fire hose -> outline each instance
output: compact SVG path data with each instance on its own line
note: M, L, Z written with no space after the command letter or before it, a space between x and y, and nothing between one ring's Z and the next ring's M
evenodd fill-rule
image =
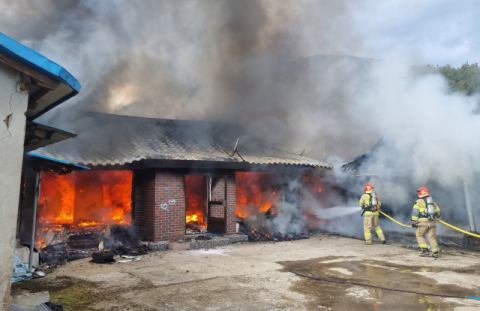
M412 228L412 226L408 226L398 221L386 214L381 211L379 211L380 213L394 222L404 227L408 228Z
M468 299L479 300L480 302L480 298L467 296L459 296L442 294L438 294L419 292L408 290L399 289L380 286L350 281L336 280L314 277L306 275L290 270L289 272L299 276L319 281L329 282L336 283L343 283L356 285L370 287L380 289L402 292L417 294L422 295L434 296L450 298L455 298Z
M454 226L443 221L439 219L435 219L437 220L441 223L453 229L463 233L469 235L479 238L480 238L480 235L474 234L470 232L463 230Z
M450 224L439 219L435 219L438 221L444 225L445 225L453 229L468 235L473 236L477 238L480 238L480 235L475 234L461 229ZM408 226L398 221L381 211L379 211L380 213L394 222L404 227L408 228L412 228L412 226Z

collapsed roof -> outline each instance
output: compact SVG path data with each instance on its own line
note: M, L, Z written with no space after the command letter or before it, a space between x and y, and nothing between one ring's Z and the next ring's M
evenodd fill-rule
M268 165L275 164L304 166L331 169L331 165L290 152L276 147L266 141L248 133L245 129L237 124L219 122L184 120L157 119L96 113L88 113L85 118L79 121L82 125L83 130L78 130L80 136L35 151L40 155L54 158L73 163L92 166L103 165L121 165L143 160L163 160L198 161Z
M412 146L403 146L403 149L400 149L395 142L395 137L391 134L387 134L375 143L367 152L352 159L342 164L342 170L351 175L366 176L391 175L399 175L410 174L412 171L412 161L409 155L413 154Z

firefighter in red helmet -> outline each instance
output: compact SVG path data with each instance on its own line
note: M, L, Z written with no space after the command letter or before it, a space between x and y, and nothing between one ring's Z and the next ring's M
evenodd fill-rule
M416 236L419 246L422 250L419 256L425 257L430 256L428 245L425 239L425 234L427 234L430 244L433 257L437 258L439 250L438 244L436 238L436 218L439 218L441 214L440 209L433 199L430 195L429 190L425 187L420 187L417 192L419 199L414 203L412 214L412 227L416 228Z
M372 224L378 236L384 245L385 243L385 237L382 229L379 224L379 210L381 206L381 202L377 194L375 193L374 188L371 184L367 184L364 189L365 189L365 193L361 197L359 203L361 208L364 209L364 234L365 240L362 244L368 245L372 245L372 239L371 232Z

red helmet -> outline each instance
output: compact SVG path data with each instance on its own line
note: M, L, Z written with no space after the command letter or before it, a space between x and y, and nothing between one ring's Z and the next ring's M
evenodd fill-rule
M418 192L419 195L429 195L429 191L426 187L423 187L419 188L417 192Z
M364 189L366 190L364 191L369 191L374 189L374 188L371 184L367 184Z

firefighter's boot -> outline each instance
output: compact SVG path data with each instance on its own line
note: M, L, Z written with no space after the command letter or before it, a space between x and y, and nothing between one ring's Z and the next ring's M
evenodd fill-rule
M432 255L433 256L431 257L438 258L439 254L438 256L438 252L434 252Z
M372 245L372 242L364 241L363 244L366 245Z
M428 248L423 248L421 253L419 255L422 257L426 257L430 256L430 253Z

